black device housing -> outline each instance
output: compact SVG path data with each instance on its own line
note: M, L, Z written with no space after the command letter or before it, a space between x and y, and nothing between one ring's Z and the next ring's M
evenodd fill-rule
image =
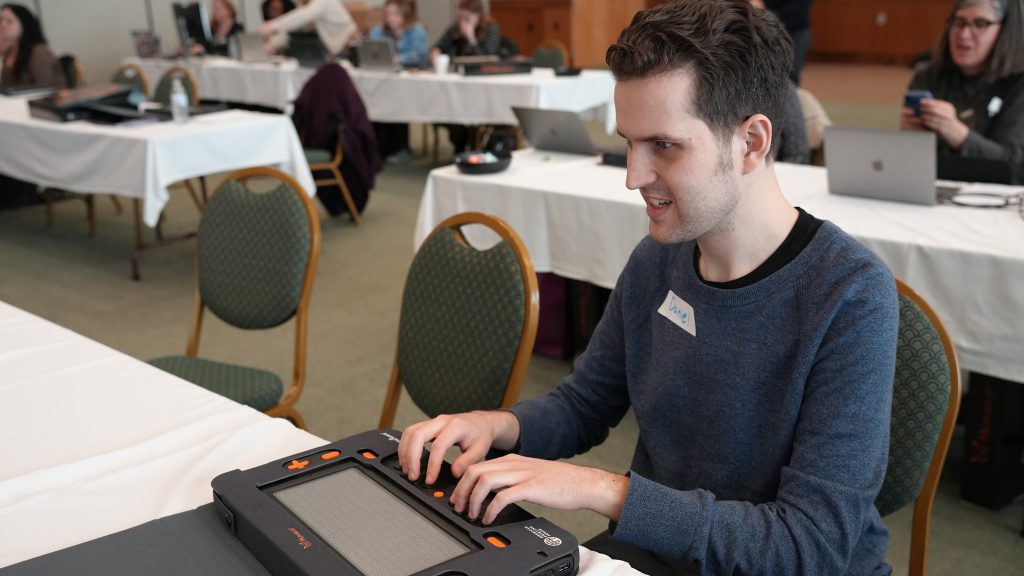
M400 432L392 430L376 430L363 433L245 471L236 470L217 476L212 483L215 503L227 527L273 575L313 575L320 574L363 575L350 561L274 496L275 492L350 469L356 468L467 548L468 552L414 573L418 576L441 576L462 575L573 576L579 571L578 543L573 535L542 518L538 518L515 505L506 506L491 525L485 526L455 512L447 500L457 482L446 462L437 481L430 487L421 482L411 482L402 474L397 455ZM308 462L300 469L288 469L295 462ZM403 534L394 534L400 540Z

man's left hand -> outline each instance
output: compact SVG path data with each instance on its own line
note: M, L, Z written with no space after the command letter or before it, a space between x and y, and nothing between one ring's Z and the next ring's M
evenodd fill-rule
M470 518L482 517L483 524L490 524L502 509L515 502L526 501L552 508L569 510L586 509L592 510L615 521L619 519L628 489L629 479L623 475L561 462L529 458L517 455L508 455L503 457L470 465L450 497L456 512L461 513L468 507ZM495 496L485 511L481 509L485 498L494 491Z

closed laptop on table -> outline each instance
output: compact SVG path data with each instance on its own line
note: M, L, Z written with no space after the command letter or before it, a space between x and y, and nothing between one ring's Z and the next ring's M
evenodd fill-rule
M913 204L934 205L939 201L935 180L936 172L936 135L930 132L880 130L829 126L825 134L825 162L830 193Z

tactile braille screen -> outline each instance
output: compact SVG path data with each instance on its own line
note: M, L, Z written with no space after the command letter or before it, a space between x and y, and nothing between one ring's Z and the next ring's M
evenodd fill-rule
M406 576L464 554L471 550L357 468L347 469L274 492L274 496L366 576Z

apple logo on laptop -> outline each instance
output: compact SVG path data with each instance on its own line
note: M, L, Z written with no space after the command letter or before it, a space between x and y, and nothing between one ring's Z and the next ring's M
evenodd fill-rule
M880 159L875 159L871 164L872 167L874 171L880 172L884 171L884 165L882 160Z

